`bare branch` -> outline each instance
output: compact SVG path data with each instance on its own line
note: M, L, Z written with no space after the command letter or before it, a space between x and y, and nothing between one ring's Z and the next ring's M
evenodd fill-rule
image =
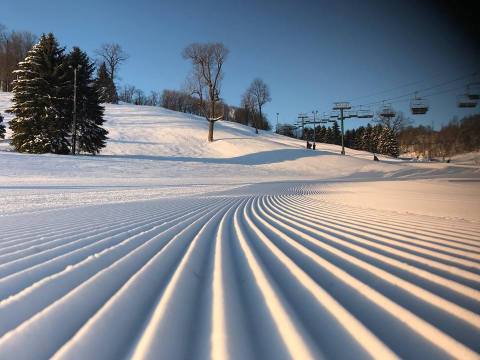
M119 44L115 43L107 43L102 45L100 48L95 51L96 55L100 57L106 64L109 75L112 79L116 78L118 67L127 60L129 56L122 48Z

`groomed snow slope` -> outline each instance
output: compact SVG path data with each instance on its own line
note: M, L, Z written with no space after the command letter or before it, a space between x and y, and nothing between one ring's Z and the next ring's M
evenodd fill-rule
M249 128L227 123L217 123L214 144L205 143L206 127L202 120L156 108L121 105L106 108L111 140L103 156L79 156L29 155L0 151L0 316L0 359L109 359L130 358L173 359L196 358L235 359L382 358L478 358L480 350L480 214L479 168L473 165L415 164L387 160L374 164L369 154L347 150L351 156L341 157L336 146L324 145L315 153L304 150L300 142L264 133L256 137ZM8 97L0 93L0 112L8 105Z

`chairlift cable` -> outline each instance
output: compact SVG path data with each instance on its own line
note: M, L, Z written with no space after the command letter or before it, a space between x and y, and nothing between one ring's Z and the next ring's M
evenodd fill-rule
M403 88L408 87L426 82L433 79L440 77L440 75L443 75L443 71L442 73L438 73L435 75L431 77L420 80L414 81L401 85L387 89L371 93L366 95L362 95L347 101L352 102L361 99L375 96L394 91ZM461 77L461 79L466 78L477 75L479 70L478 69L473 72L471 71L466 75ZM457 79L454 81L458 81Z
M438 84L418 90L390 98L359 105L356 106L369 106L383 103L384 102L394 102L394 100L396 100L401 99L406 97L410 97L416 93L420 92L420 93L442 87L446 85L473 77L477 75L479 73L475 72L471 73L467 76L458 77L458 78L443 82L439 84Z

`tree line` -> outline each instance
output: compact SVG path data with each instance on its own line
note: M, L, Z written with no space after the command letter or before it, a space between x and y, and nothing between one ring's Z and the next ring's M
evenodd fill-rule
M268 120L264 114L260 115L260 112L250 103L246 104L242 102L242 106L235 106L229 105L223 101L219 101L218 104L223 113L223 120L238 123L262 130L270 130L271 126ZM160 106L172 110L196 115L200 116L204 116L204 113L200 104L199 98L191 95L185 91L173 90L164 90L162 93L158 94L158 106ZM157 105L152 103L152 97L150 96L144 98L146 102L142 105ZM133 98L133 102L137 99Z
M352 149L361 150L395 157L399 157L399 144L394 129L384 124L379 123L375 125L368 124L355 129L351 129L344 132L344 145ZM333 121L332 126L317 125L314 132L313 127L306 127L300 137L305 140L329 144L341 145L341 132L337 121ZM284 124L278 127L280 134L292 137L297 137L298 130L303 131L291 125Z
M400 151L398 139L393 128L391 128L382 124L377 124L373 126L370 123L365 126L362 126L356 129L347 130L345 133L344 142L347 147L354 149L367 151L373 153L381 154L393 157L397 157L400 155Z
M455 118L451 120L439 130L435 131L432 127L422 125L415 127L409 126L400 131L399 138L400 147L402 153L408 153L426 158L440 157L445 158L468 152L480 151L480 114L475 114L461 119Z

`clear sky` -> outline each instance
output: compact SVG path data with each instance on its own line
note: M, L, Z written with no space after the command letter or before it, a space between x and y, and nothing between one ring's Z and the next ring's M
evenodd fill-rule
M329 111L333 101L354 99L353 104L371 103L450 81L480 70L479 42L472 30L478 30L478 25L466 24L468 13L457 13L461 7L468 9L469 2L454 6L452 1L372 0L357 1L217 0L188 1L118 0L43 0L0 0L0 21L10 29L30 31L38 35L44 32L53 32L64 47L79 46L90 54L104 42L118 42L131 56L120 70L120 84L132 84L145 90L180 89L189 70L189 63L181 58L181 50L191 42L221 41L231 50L226 64L221 96L230 104L238 106L242 94L254 77L261 77L270 87L273 101L264 108L271 122L275 124L275 113L280 112L280 122L293 122L299 112ZM465 91L462 87L471 79L463 79L422 93L425 95L452 90L430 98L431 108L427 115L411 117L418 123L441 125L456 115L461 116L480 111L480 104L474 111L456 108L456 96ZM408 101L393 103L395 108L408 112ZM396 90L367 97L363 96L393 88ZM363 124L358 120L351 120L348 127Z

